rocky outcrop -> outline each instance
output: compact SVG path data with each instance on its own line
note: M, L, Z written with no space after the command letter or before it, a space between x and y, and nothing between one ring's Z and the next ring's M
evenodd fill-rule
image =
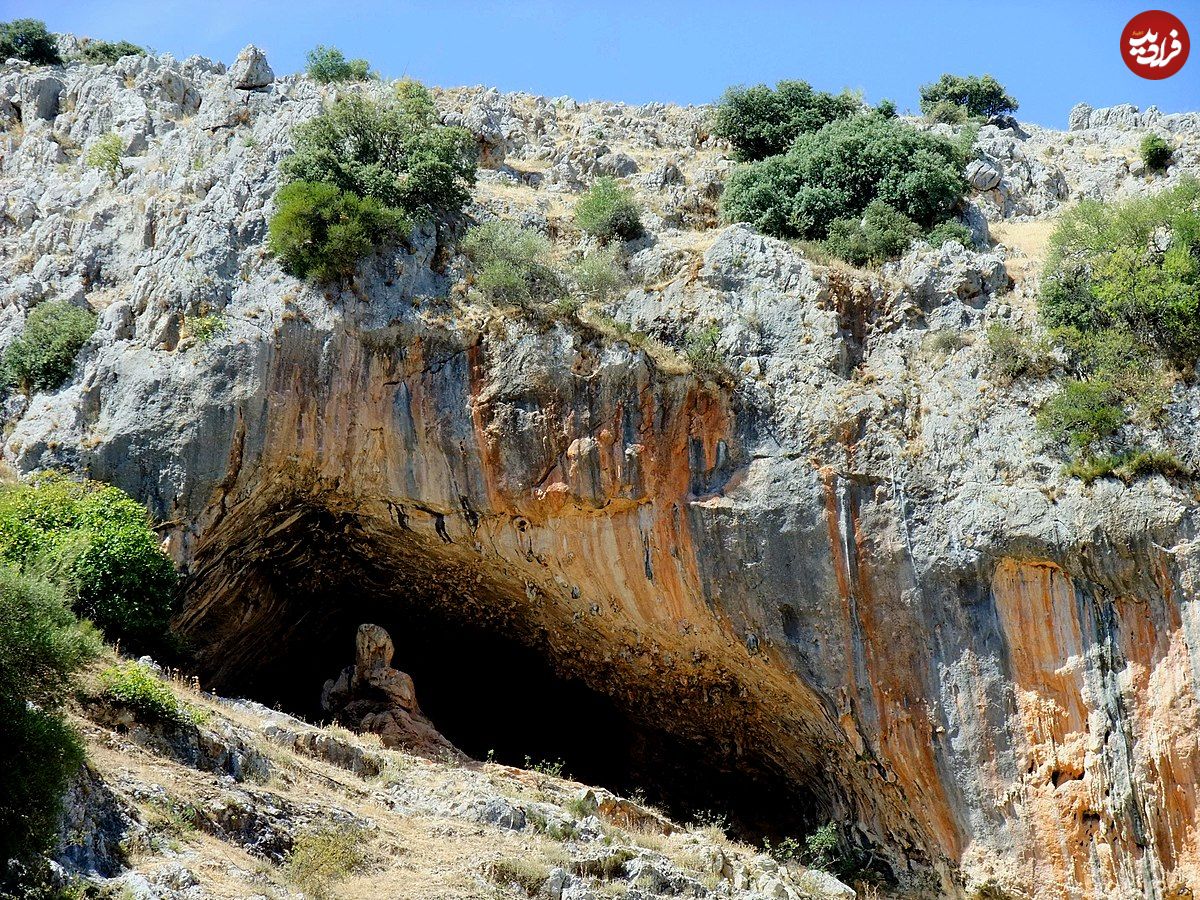
M321 693L321 708L336 719L361 731L378 734L386 747L400 747L432 755L458 752L437 730L420 710L411 677L391 666L394 653L393 643L386 630L376 625L362 624L357 631L355 663L344 669L337 678L326 681Z
M473 303L463 290L451 233L428 227L370 261L344 293L305 285L283 275L261 248L277 171L292 126L317 110L323 91L303 78L281 77L255 91L208 61L155 58L62 70L61 112L5 136L0 340L16 334L30 306L54 296L98 309L102 321L66 387L14 403L3 453L18 472L66 466L118 484L148 502L189 582L179 626L196 644L204 677L219 686L259 685L293 677L336 627L418 614L489 627L539 650L558 672L608 696L649 735L663 732L696 746L710 767L761 778L810 823L847 822L845 838L903 883L960 895L989 879L1041 896L1154 895L1199 885L1197 834L1197 504L1191 486L1158 478L1084 485L1063 475L1060 451L1035 430L1032 415L1049 384L996 385L985 368L986 327L1032 319L1030 288L1008 276L1006 251L919 247L878 275L817 266L796 248L738 225L706 233L729 161L704 126L704 110L557 101L469 88L438 94L445 118L472 127L489 155L471 214L505 215L573 241L559 202L597 175L633 160L650 236L627 248L638 284L580 321L532 322ZM1125 196L1159 189L1198 167L1196 132L1184 128L1166 177L1135 172L1122 148L1141 135L999 126L980 129L973 207L978 218L1041 216L1080 196ZM116 184L83 167L76 150L111 129L127 140L129 173ZM1166 425L1186 463L1200 464L1195 387L1176 385ZM684 359L690 333L714 327L725 374L698 378ZM205 344L189 336L188 319L220 314L226 329ZM31 74L0 73L0 98Z

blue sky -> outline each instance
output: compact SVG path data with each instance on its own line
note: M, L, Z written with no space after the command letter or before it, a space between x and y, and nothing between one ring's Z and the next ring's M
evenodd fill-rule
M51 29L136 42L182 57L196 53L229 62L246 42L264 47L277 73L302 69L306 50L318 43L337 45L350 56L364 56L386 76L409 75L437 85L478 84L583 99L701 103L713 100L728 85L802 78L825 90L860 89L871 102L890 96L901 108L916 107L918 86L943 72L995 74L1021 102L1020 119L1063 128L1071 105L1081 100L1097 106L1126 102L1173 111L1200 110L1200 49L1176 77L1152 82L1131 74L1118 57L1119 34L1127 19L1146 8L1165 8L1185 21L1194 42L1200 39L1200 0L1141 0L1137 2L936 2L838 2L628 0L473 2L378 2L374 0L57 0L0 0L0 20L24 16L44 18Z

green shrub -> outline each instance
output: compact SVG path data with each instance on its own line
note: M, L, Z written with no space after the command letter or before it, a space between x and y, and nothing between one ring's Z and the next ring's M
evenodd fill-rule
M319 829L300 834L295 840L284 867L285 876L306 893L319 900L330 896L329 890L336 882L365 868L371 859L363 829L359 827L342 826Z
M710 380L720 380L728 376L729 371L726 359L719 346L721 332L719 326L715 323L702 328L693 329L688 332L685 339L685 356L694 373L703 378Z
M1149 134L1144 137L1139 147L1141 159L1148 169L1155 171L1165 169L1168 165L1173 154L1172 146L1157 134Z
M830 253L857 266L880 262L904 253L915 239L921 235L921 229L910 219L881 200L875 199L867 207L860 219L839 219L831 223L825 246Z
M496 220L470 229L463 240L462 249L472 264L475 286L490 302L514 305L529 309L560 299L564 292L558 273L546 262L551 258L550 242L537 231L522 228L508 220Z
M18 58L35 65L51 65L60 64L62 60L53 35L49 33L43 21L29 18L23 18L0 24L0 61L10 58Z
M384 206L372 198L364 198L326 183L295 181L282 188L276 196L277 209L269 224L268 249L279 258L285 271L297 277L310 277L319 282L332 282L350 278L355 272L358 262L373 252L378 242L390 236L406 234L412 227L400 210Z
M889 99L885 99L880 101L875 110L882 116L886 118L893 118L897 116L897 107L894 101Z
M962 125L968 121L968 113L963 106L948 100L942 100L930 105L924 114L927 121L935 124Z
M729 141L738 159L745 161L759 160L786 152L799 134L814 132L830 122L853 115L863 107L861 98L849 92L836 95L816 91L805 81L785 81L778 82L774 90L762 84L748 88L739 86L728 89L717 104L713 115L712 128L714 134Z
M145 56L147 52L144 48L125 40L114 42L93 39L85 41L77 55L78 59L87 63L96 64L114 63L127 56Z
M430 94L419 82L398 82L390 99L378 102L357 95L340 98L319 115L297 127L293 134L294 152L280 164L285 183L276 198L277 211L270 224L270 246L291 274L328 281L347 278L354 273L358 262L383 242L408 233L415 221L459 213L469 198L469 187L474 183L477 149L471 135L463 129L440 126Z
M1115 400L1111 385L1105 382L1068 379L1058 393L1047 402L1038 413L1037 420L1039 427L1053 436L1068 441L1073 448L1086 451L1118 431L1128 421L1125 411Z
M1065 469L1066 474L1080 478L1089 484L1099 478L1114 476L1129 484L1145 474L1161 474L1167 477L1188 476L1192 474L1174 454L1168 451L1139 449L1139 450L1093 456L1086 454L1072 461Z
M971 249L974 245L970 229L964 223L948 220L933 227L925 238L931 246L938 248L951 241L957 241L966 248Z
M347 60L338 48L318 45L307 53L307 74L317 82L326 83L367 80L370 76L369 63L364 59Z
M417 82L400 82L392 99L377 102L357 95L340 98L319 115L294 129L294 153L283 161L281 168L286 180L325 183L400 210L413 220L459 212L469 198L469 189L474 182L477 151L473 137L465 129L440 126L429 92Z
M191 721L190 717L170 687L159 678L146 665L133 661L128 661L105 669L100 675L103 697L108 701L129 708L142 722L182 723Z
M1116 204L1085 200L1064 214L1051 238L1039 307L1044 320L1053 327L1070 327L1086 333L1116 327L1133 335L1149 355L1158 354L1183 366L1192 366L1200 353L1200 181L1189 179L1160 194Z
M988 351L987 361L990 371L1000 383L1007 384L1023 376L1046 376L1055 364L1049 348L1045 343L1036 343L1010 326L1002 323L993 323L987 330Z
M805 837L805 862L810 867L825 871L830 871L837 868L841 858L839 837L836 826L832 823L826 823Z
M606 242L613 239L628 240L638 237L642 232L639 205L629 189L621 187L615 179L610 177L602 177L597 179L590 189L579 198L575 205L574 214L575 222L581 230Z
M208 314L186 317L184 324L185 331L201 346L208 344L218 335L227 329L227 323L224 316L220 314Z
M109 640L121 640L136 648L155 649L161 644L173 603L176 574L170 559L160 548L157 536L150 529L146 509L116 487L49 474L0 492L0 559L32 572L41 572L67 592L77 614L96 622Z
M877 197L924 229L949 218L965 190L963 145L871 112L832 122L817 132L801 135L787 154L738 167L731 175L722 200L724 220L748 222L763 232L786 238L825 239L834 220L858 218Z
M619 249L610 245L585 256L572 267L571 273L574 279L579 293L584 299L596 301L606 301L624 286L627 280L619 259Z
M21 573L9 565L0 565L0 745L10 749L0 770L0 894L23 876L21 867L8 868L7 860L26 862L49 850L56 838L60 800L67 783L83 762L82 743L59 713L77 671L99 651L99 641L93 629L79 623L71 613L62 592L53 585Z
M88 151L85 158L85 162L88 167L100 169L106 172L114 182L118 180L118 175L122 178L127 174L122 159L125 148L123 139L117 133L109 133L99 138Z
M24 330L6 349L3 359L4 382L27 392L56 389L71 375L76 355L95 331L96 317L90 310L82 309L64 301L46 301L33 308L28 315Z
M1019 106L1018 102L1007 94L1003 86L992 75L974 76L959 76L943 74L937 82L924 85L920 88L920 107L927 116L935 105L942 102L948 102L958 105L972 116L990 117L1015 112Z

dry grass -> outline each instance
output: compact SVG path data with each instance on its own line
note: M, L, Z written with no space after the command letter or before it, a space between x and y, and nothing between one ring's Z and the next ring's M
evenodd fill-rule
M1039 274L1047 256L1049 240L1057 225L1057 218L1051 218L1032 221L1003 221L992 224L990 228L992 239L1014 250L1020 256L1014 255L1006 263L1009 274L1015 281L1022 282L1030 276Z

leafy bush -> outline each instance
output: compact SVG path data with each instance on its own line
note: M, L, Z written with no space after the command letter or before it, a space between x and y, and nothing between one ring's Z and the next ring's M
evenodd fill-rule
M307 74L316 81L326 83L367 80L370 76L369 63L364 59L347 60L338 48L318 45L307 53Z
M171 610L176 582L176 571L149 525L146 509L117 488L51 474L0 492L0 559L29 571L42 572L70 596L77 614L95 622L110 640L121 640L135 647L154 649L161 642Z
M875 110L882 116L886 118L893 118L897 116L897 107L894 101L889 99L885 99L880 101Z
M601 176L575 204L574 215L576 224L585 232L606 241L614 239L628 240L638 237L642 232L639 205L629 189L621 187L615 178Z
M759 160L786 152L799 134L814 132L830 122L851 116L863 107L860 97L848 92L836 95L816 91L805 81L785 81L778 82L774 90L762 84L748 88L739 86L728 89L716 106L713 117L712 128L714 134L731 142L738 159L745 161Z
M1076 449L1087 450L1117 432L1127 421L1126 414L1108 383L1101 381L1086 381L1068 378L1060 391L1039 410L1037 420L1039 427L1057 438L1065 440Z
M926 238L930 245L937 248L951 241L957 241L966 248L972 248L974 244L970 229L963 223L952 220L948 220L933 227L929 232Z
M106 172L114 182L118 180L118 174L122 178L127 174L122 160L125 144L121 137L115 133L109 133L99 138L88 151L85 160L87 167L100 169Z
M35 65L51 65L60 64L62 60L53 35L49 33L43 21L29 18L23 18L0 24L0 61L10 58L18 58Z
M295 885L318 900L329 896L329 888L337 881L362 870L371 861L362 828L341 826L325 828L303 833L296 838L285 865L285 874Z
M127 41L112 42L101 40L88 40L82 46L76 58L88 63L95 64L114 63L127 56L146 56L146 50L142 47Z
M147 722L180 723L191 721L190 717L170 687L155 675L149 667L135 661L128 661L105 669L99 676L105 700L130 708L140 720Z
M292 274L330 281L352 275L359 261L384 241L408 232L415 221L461 212L474 182L477 151L472 135L460 128L441 127L429 92L416 81L399 82L391 99L378 102L358 96L341 97L318 116L294 129L294 153L280 165L286 183L277 196L277 212L270 225L272 250L283 259L284 268Z
M1047 375L1053 366L1053 359L1050 355L1048 346L1037 344L1008 325L994 322L987 330L988 351L987 359L990 370L1000 383L1007 384L1025 375L1040 376Z
M1158 354L1186 367L1194 364L1200 352L1200 181L1191 178L1160 194L1112 205L1086 199L1063 215L1050 243L1039 310L1050 326L1074 328L1086 333L1115 327L1127 331L1151 355Z
M964 107L954 102L947 100L942 100L930 105L924 114L928 121L935 124L960 125L965 124L968 119L968 113Z
M26 392L56 389L71 375L76 355L95 331L96 317L90 310L82 309L64 301L46 301L30 310L22 334L10 344L3 356L3 371L5 383L16 386Z
M782 237L824 240L834 220L857 218L877 198L925 229L949 217L965 190L963 146L874 113L868 113L832 122L817 132L801 135L787 154L740 166L730 176L722 201L726 221L745 221L767 233Z
M607 300L625 285L626 277L619 260L619 250L614 246L610 246L584 256L571 270L579 294L585 299L599 301Z
M825 246L830 253L855 265L881 262L889 258L903 254L914 240L921 235L921 230L912 220L900 213L882 200L875 199L867 207L861 219L839 219L831 223Z
M474 182L477 151L473 137L465 129L440 126L429 92L418 83L410 81L399 84L393 99L377 102L357 95L340 98L319 115L294 129L294 153L285 159L281 167L286 180L326 183L397 209L414 219L458 212L469 198L469 188Z
M58 711L78 670L99 651L99 642L93 629L79 623L71 613L62 592L50 584L21 573L7 565L0 565L0 745L19 751L7 753L4 765L0 767L0 894L25 878L19 866L8 869L7 860L26 862L50 849L56 837L60 798L71 776L83 762L82 744Z
M551 258L550 242L541 234L531 229L525 229L507 220L496 220L470 229L463 240L462 249L472 264L475 287L489 300L495 303L516 305L528 309L558 299L564 292L558 273L546 262Z
M389 236L407 233L411 226L401 211L327 183L295 181L282 188L276 196L277 209L269 224L268 249L280 259L284 270L297 277L311 277L318 281L327 282L350 278L354 273L359 261L370 254L378 242Z
M937 82L924 85L920 88L920 104L922 111L928 115L930 111L936 104L946 101L962 107L971 115L985 118L1015 112L1019 106L1018 102L1007 94L1003 86L992 75L974 76L958 76L944 73Z
M1139 148L1141 159L1148 169L1155 171L1165 169L1168 165L1173 154L1172 146L1157 134L1149 134L1144 137Z

